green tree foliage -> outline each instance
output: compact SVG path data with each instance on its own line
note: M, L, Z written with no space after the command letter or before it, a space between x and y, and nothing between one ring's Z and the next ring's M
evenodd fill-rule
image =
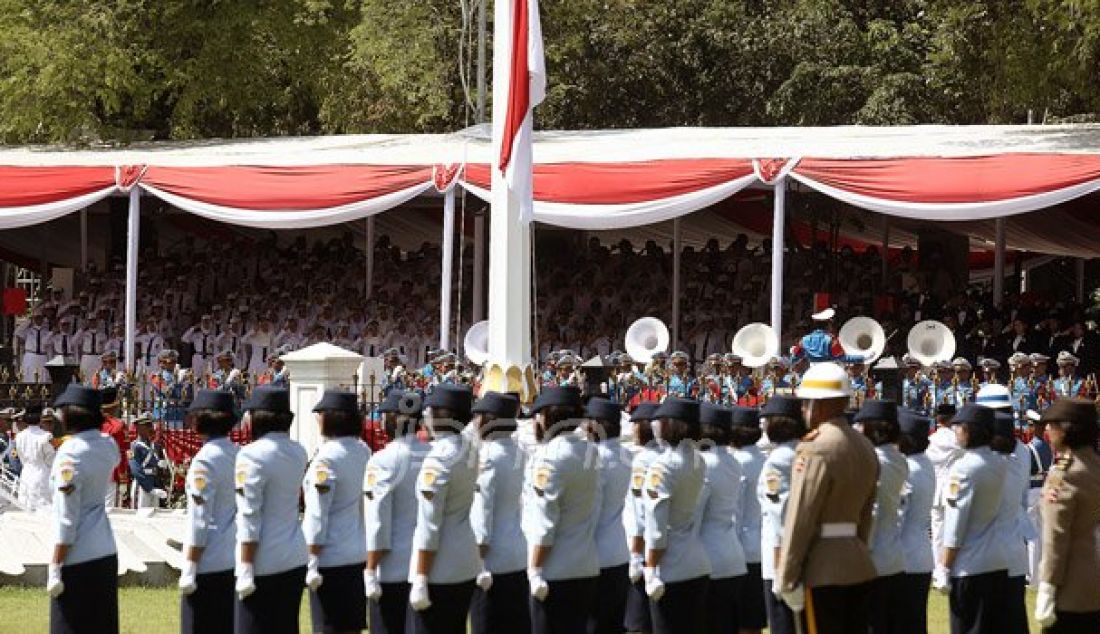
M695 125L800 125L1023 122L1029 110L1048 120L1091 118L1100 106L1100 0L541 0L550 78L549 97L539 112L538 125L547 129ZM123 143L137 140L365 132L448 132L472 124L474 29L469 11L476 0L0 0L0 140L7 142Z

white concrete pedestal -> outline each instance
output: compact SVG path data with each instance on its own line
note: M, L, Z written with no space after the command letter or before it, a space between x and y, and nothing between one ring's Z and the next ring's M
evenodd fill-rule
M312 411L326 389L337 389L352 390L361 365L364 360L363 356L327 343L319 343L283 356L283 360L289 373L290 399L291 408L295 415L295 419L290 430L290 437L300 443L311 454L322 439ZM363 379L359 377L360 385Z

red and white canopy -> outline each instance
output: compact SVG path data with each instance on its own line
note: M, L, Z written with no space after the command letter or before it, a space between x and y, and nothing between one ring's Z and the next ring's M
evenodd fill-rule
M811 189L866 210L916 220L972 222L1050 208L1100 190L1100 126L1055 126L893 127L677 129L537 133L535 141L534 220L577 229L625 229L659 222L703 210L747 187L768 188L781 179L791 187ZM85 207L102 198L135 187L182 210L222 222L265 228L306 228L346 222L391 209L421 195L436 195L455 183L487 201L491 144L484 136L456 135L371 135L150 145L121 150L64 151L18 148L0 149L0 229L42 223ZM1037 227L1046 243L1060 243L1058 222ZM1077 212L1075 229L1096 228L1094 220Z

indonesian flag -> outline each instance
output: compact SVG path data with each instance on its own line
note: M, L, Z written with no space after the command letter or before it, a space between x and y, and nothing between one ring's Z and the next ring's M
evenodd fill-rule
M507 108L502 132L499 165L508 185L521 199L521 220L526 223L531 221L533 212L532 197L532 147L533 109L544 100L546 88L546 72L538 0L511 0L513 9L511 47Z

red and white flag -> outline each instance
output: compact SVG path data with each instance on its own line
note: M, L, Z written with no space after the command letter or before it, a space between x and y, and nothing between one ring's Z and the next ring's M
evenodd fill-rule
M533 109L544 100L546 89L546 69L538 0L512 0L513 6L511 48L507 107L501 140L499 166L509 186L521 199L521 221L530 223L533 214L532 195L532 145Z

